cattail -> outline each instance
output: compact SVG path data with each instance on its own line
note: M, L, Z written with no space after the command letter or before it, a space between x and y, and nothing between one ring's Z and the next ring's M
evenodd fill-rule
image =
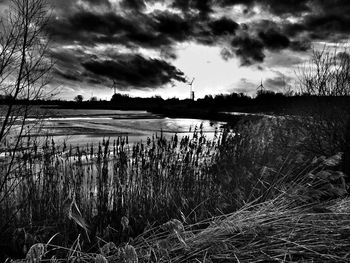
M125 231L129 226L129 219L125 216L124 215L121 219L121 223L123 231Z
M136 251L134 247L130 245L126 245L124 249L124 258L126 263L138 263L138 259Z
M103 255L97 254L95 258L95 263L108 263L108 260Z
M114 255L118 252L118 250L116 246L113 242L108 242L110 243L106 243L104 246L103 245L100 249L101 254L106 257L108 257Z
M49 262L52 263L58 263L59 262L56 256L54 256L56 255L52 256Z
M36 244L35 244L31 247L30 248L26 256L26 259L31 263L33 263L40 262L42 258L45 254L46 250L46 246L44 244L40 243Z
M161 228L170 232L171 233L176 232L183 233L184 231L184 227L182 223L179 220L175 219L171 219L171 220L164 224L163 224Z

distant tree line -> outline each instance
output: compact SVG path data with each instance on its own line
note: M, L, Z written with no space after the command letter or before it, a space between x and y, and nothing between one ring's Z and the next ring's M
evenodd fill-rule
M93 97L86 99L81 95L77 95L72 102L59 99L55 100L37 100L31 101L20 99L15 99L9 95L0 95L0 103L4 104L8 103L23 104L46 105L59 105L68 107L101 108L140 109L148 110L157 109L166 109L187 107L213 111L236 111L253 112L288 113L300 111L304 112L312 108L312 105L319 104L320 102L331 103L338 105L350 104L350 96L321 96L308 93L294 93L293 95L269 90L259 90L254 98L243 93L236 93L211 95L207 95L194 101L187 99L182 100L176 97L172 98L164 99L160 96L155 96L146 98L138 97L132 97L127 94L115 93L109 101L96 99L98 97Z

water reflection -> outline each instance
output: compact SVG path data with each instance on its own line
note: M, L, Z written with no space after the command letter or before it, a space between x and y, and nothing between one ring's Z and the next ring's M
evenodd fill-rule
M180 137L192 134L195 128L199 129L201 125L208 138L213 137L215 129L219 129L225 123L206 120L178 118L170 118L164 117L143 111L105 111L87 110L83 112L79 111L74 112L70 111L66 112L62 111L59 115L52 116L44 118L40 127L40 132L38 129L31 132L31 135L45 135L52 136L57 143L67 140L69 144L84 144L91 143L95 144L105 138L115 139L120 136L128 136L130 143L138 142L146 139L154 134L159 134L162 132L164 136L169 137L177 133ZM36 118L32 118L28 121L35 124Z

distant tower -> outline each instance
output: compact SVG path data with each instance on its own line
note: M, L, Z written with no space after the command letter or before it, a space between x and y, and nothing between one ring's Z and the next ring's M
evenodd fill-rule
M117 86L117 81L115 80L113 80L112 88L114 89L114 94L116 94Z
M194 77L191 82L188 83L190 87L190 99L193 100L194 100L195 97L193 89L192 85L193 87L193 83L195 79Z
M266 89L264 88L262 80L261 79L261 83L257 88L258 92L261 93Z

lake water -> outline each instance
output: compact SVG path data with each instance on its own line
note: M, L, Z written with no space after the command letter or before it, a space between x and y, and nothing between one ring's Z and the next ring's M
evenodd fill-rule
M32 129L31 135L45 135L52 136L56 142L63 142L64 139L70 144L76 145L77 144L84 145L88 143L92 143L96 144L104 138L116 139L118 137L127 135L130 143L144 141L149 137L156 134L160 135L161 131L164 135L169 137L177 133L179 137L192 134L195 127L199 128L201 124L208 138L213 137L216 128L219 131L224 123L206 120L196 119L174 118L169 118L144 111L97 110L50 109L48 114L41 120L40 129ZM30 126L37 122L36 118L32 117L27 120Z

